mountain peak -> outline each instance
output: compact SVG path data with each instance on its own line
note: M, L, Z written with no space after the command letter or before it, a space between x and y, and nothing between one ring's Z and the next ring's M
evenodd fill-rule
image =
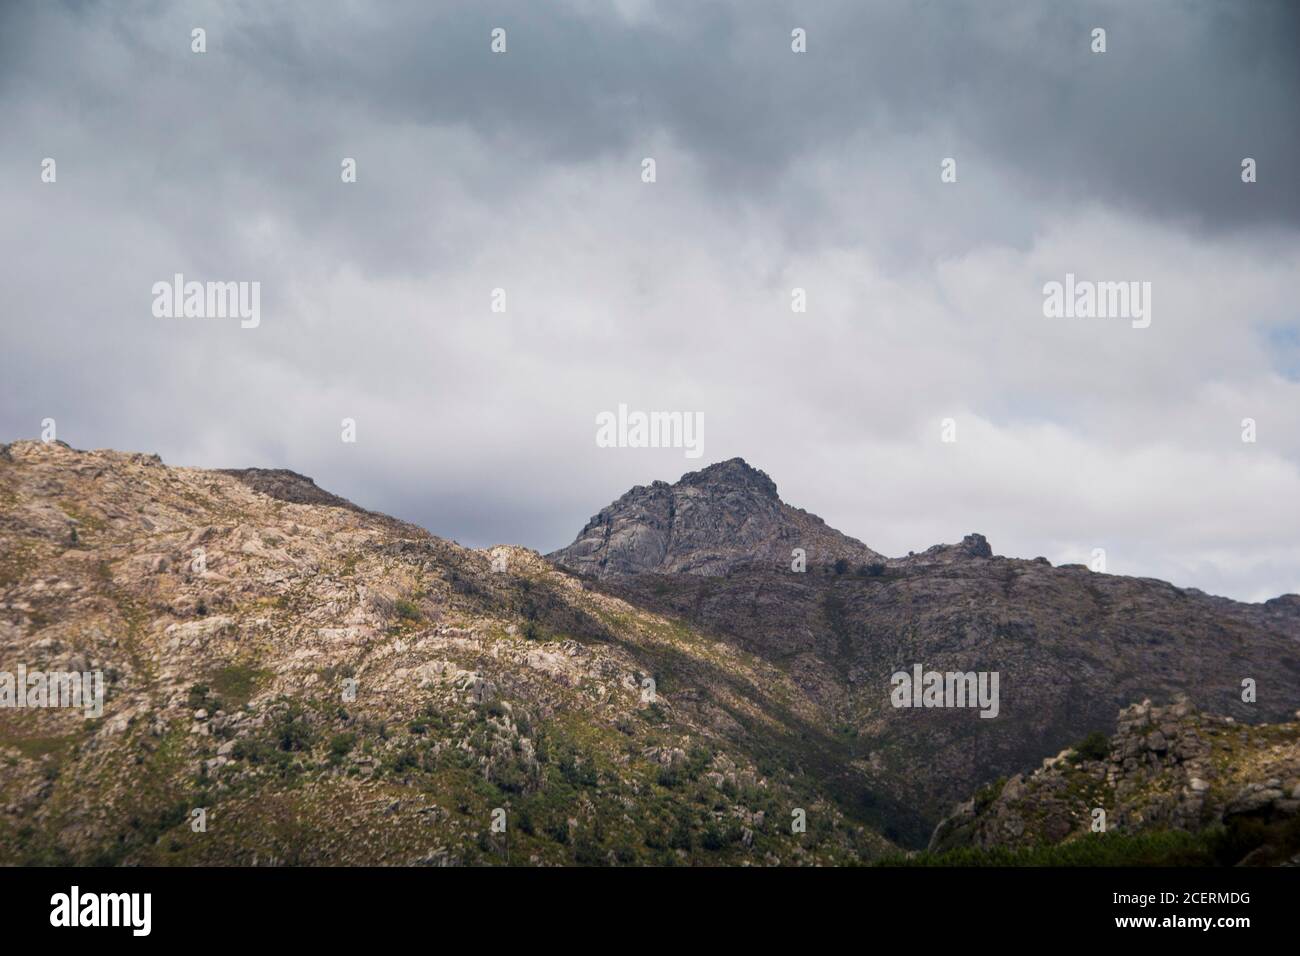
M808 564L823 564L845 559L862 564L883 561L883 557L862 543L827 526L821 518L790 506L780 500L775 483L767 474L736 457L687 474L674 484L656 480L649 486L636 486L591 519L572 544L548 556L555 562L577 571L601 576L652 572L721 575L736 567L749 564L790 568L796 548L804 550Z
M779 499L776 484L766 473L750 465L742 457L736 457L707 466L701 470L683 475L681 483L696 485L726 485L747 487L774 499Z

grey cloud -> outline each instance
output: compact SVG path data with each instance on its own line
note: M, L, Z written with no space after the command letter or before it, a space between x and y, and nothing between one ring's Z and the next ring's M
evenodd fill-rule
M680 453L606 455L591 446L592 415L617 403L706 411L706 462L740 454L771 473L791 500L893 554L980 529L1002 550L1061 558L1101 536L1124 568L1251 596L1300 586L1294 522L1269 514L1268 500L1300 487L1294 308L1300 198L1286 165L1298 153L1296 9L1288 4L816 4L644 4L633 17L601 4L384 4L6 4L0 15L0 194L4 289L0 438L34 434L49 413L72 444L158 451L175 464L294 467L331 490L476 546L510 540L550 550L626 487L689 470ZM1043 324L1038 288L1070 267L1156 277L1162 310L1145 340L1108 328ZM150 319L147 288L177 270L201 278L261 279L266 320L256 332ZM977 449L956 469L927 439L939 415L958 414ZM1222 451L1243 414L1259 416L1265 440L1254 458ZM1229 512L1237 523L1163 510L1160 483L1183 480L1179 509ZM653 151L662 165L653 192L636 181L638 158ZM1261 182L1245 188L1236 175L1242 154L1259 158ZM810 314L793 318L787 298L794 284L810 288ZM959 185L937 187L939 157L959 158ZM487 314L488 289L509 287L510 316ZM490 56L488 29L507 26L511 52ZM358 446L337 442L342 415L359 418ZM187 52L191 25L209 29L209 54ZM358 157L361 182L338 183L340 157ZM36 163L57 156L59 185L39 184ZM1091 26L1109 29L1109 53L1086 52ZM789 29L808 28L809 54L789 53Z

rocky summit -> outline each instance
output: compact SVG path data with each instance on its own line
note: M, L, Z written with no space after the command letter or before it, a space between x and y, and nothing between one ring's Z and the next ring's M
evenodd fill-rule
M772 478L737 457L685 475L675 485L660 481L634 488L592 518L571 545L547 556L566 568L598 577L652 572L721 575L744 564L789 570L794 548L803 549L807 563L830 563L843 559L857 564L882 561L883 557L862 543L827 526L821 518L782 502Z
M984 848L1027 840L1069 840L1084 805L1034 767L1066 749L1084 756L1065 762L1102 788L1116 828L1224 827L1248 803L1284 814L1293 799L1295 736L1286 722L1300 705L1300 597L1245 605L1167 584L1001 557L979 534L892 561L780 500L770 478L738 459L627 493L550 560L519 546L472 550L333 495L291 470L173 468L152 456L20 440L0 452L0 864L835 864L869 862L923 850L944 818L943 846ZM49 691L16 694L15 675L99 674L103 709L50 706ZM971 687L1000 696L977 707L951 693L968 676ZM912 694L898 695L897 675L915 675ZM975 795L970 812L953 821L953 806ZM806 550L806 568L791 567L793 548ZM1011 803L1028 792L1044 812Z
M837 771L832 778L880 813L874 818L887 836L906 845L923 844L938 819L981 784L1023 769L1095 732L1110 731L1116 710L1144 697L1163 702L1186 693L1195 705L1246 723L1285 720L1300 706L1300 597L1291 594L1259 604L1241 603L1149 579L1095 573L1080 565L1053 566L1044 558L1025 560L998 556L982 534L899 558L834 556L824 524L813 524L814 539L801 539L792 524L781 525L790 536L759 535L761 560L747 560L744 547L725 549L727 522L708 522L675 552L682 556L727 553L713 575L669 572L659 559L602 563L602 555L628 553L613 543L620 528L633 538L650 524L646 506L630 504L656 493L664 508L703 484L708 502L749 502L758 495L779 515L774 489L763 474L736 460L687 476L677 485L635 489L588 524L576 544L551 558L592 573L593 587L685 623L779 667L819 709L826 732L805 742ZM996 718L984 719L972 708L893 706L891 676L918 667L941 674L999 675L1000 705ZM793 547L806 547L810 564L801 574L779 559Z

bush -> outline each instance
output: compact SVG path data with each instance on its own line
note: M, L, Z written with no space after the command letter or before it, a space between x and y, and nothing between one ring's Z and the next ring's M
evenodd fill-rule
M329 746L330 758L336 763L341 761L355 746L357 738L357 734L348 732L335 735L330 739Z
M285 752L307 751L311 748L315 735L306 718L297 708L291 708L284 712L275 720L274 733L278 748Z
M243 760L253 764L261 764L270 762L277 752L267 741L256 739L238 739L231 755L238 760Z
M527 783L527 778L524 770L516 762L507 760L496 760L489 766L488 779L504 792L517 793L524 791Z
M206 708L209 703L209 689L207 685L197 684L191 687L188 694L187 705L190 710L196 710Z
M393 609L398 618L407 621L416 622L422 618L422 614L418 606L410 600L402 599L395 602Z
M716 823L712 823L704 831L701 841L704 849L711 851L718 851L725 848L729 842L727 833L720 828Z
M584 866L595 866L607 864L607 857L600 844L588 833L582 832L575 839L573 848L575 863Z
M637 857L635 849L629 844L623 843L615 848L615 855L618 862L624 864L631 864L636 862Z
M560 756L559 768L564 779L570 784L576 787L594 787L599 783L596 771L589 761L582 761L574 752L566 752Z
M548 821L544 828L544 833L554 841L560 844L568 844L569 840L569 830L567 819L561 817Z
M698 745L691 748L687 758L687 762L684 772L686 777L696 781L711 762L713 755L710 749Z
M1082 741L1075 746L1074 751L1080 760L1104 760L1108 758L1110 753L1110 741L1106 734L1099 731L1092 731Z
M419 758L413 750L407 749L402 749L395 754L387 756L383 762L383 767L386 772L396 775L419 768L420 764Z
M670 849L680 849L689 852L693 847L693 836L689 822L684 819L678 819L668 841Z
M977 813L987 808L1001 793L1007 781L1004 776L979 789L974 796L974 808Z

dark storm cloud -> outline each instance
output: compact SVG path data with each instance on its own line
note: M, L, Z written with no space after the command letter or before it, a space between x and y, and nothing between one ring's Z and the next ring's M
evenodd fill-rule
M231 43L244 66L307 97L323 96L396 122L472 124L508 150L524 146L557 161L585 161L603 150L620 150L659 125L708 162L719 186L764 190L800 155L833 148L861 129L886 135L930 126L951 130L952 155L968 152L1019 170L1028 188L1135 205L1211 228L1253 222L1300 223L1300 186L1288 171L1300 145L1296 103L1300 101L1300 7L1286 2L1239 4L983 4L829 3L806 9L770 3L723 5L677 2L654 6L654 14L635 24L532 3L441 7L419 4L384 22L318 24L286 15L238 33ZM499 64L486 54L485 32L490 25L504 25L514 36L510 54ZM1266 174L1245 203L1240 195L1239 162L1247 154L1259 160ZM810 31L807 57L789 55L789 31L795 25ZM1108 52L1099 56L1089 50L1091 28L1108 31ZM918 154L916 163L929 172L937 157Z
M157 4L17 4L6 15L0 72L11 91L77 104L87 121L127 146L152 152L156 173L225 190L246 201L289 206L310 226L320 210L319 185L299 173L301 154L332 153L369 127L471 127L525 180L530 162L579 163L635 145L658 127L704 162L718 191L761 200L800 157L834 150L858 133L882 138L936 130L972 177L992 167L1021 181L1026 194L1109 202L1214 229L1256 224L1300 224L1300 183L1288 171L1299 155L1300 7L1283 0L1245 4L823 3L807 9L774 3L702 4L682 1L647 6L645 16L628 20L606 5L398 2L378 7L280 4L173 8ZM369 208L404 235L403 201L372 188ZM208 28L213 55L196 70L182 37L199 21ZM1260 161L1260 183L1244 197L1237 174L1244 155ZM487 31L498 24L510 32L510 54L490 56ZM940 157L921 151L899 176L931 175ZM788 33L796 25L809 31L807 56L791 56ZM1090 53L1090 29L1108 30L1108 53ZM516 188L507 173L479 184L499 195ZM426 156L424 174L436 179L440 157ZM390 182L417 170L394 164Z

